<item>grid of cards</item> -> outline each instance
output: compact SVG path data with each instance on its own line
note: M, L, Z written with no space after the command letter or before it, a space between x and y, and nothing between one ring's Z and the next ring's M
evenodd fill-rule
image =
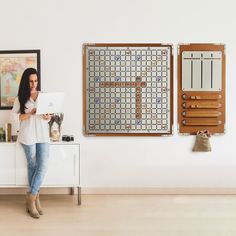
M171 50L170 46L140 47L103 47L87 46L85 51L86 56L86 131L91 134L102 133L161 133L170 133L171 128L170 117L171 107L170 109L171 85L170 66Z

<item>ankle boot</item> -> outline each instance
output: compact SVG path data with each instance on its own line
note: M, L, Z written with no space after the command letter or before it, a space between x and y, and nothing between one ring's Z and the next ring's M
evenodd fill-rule
M36 205L36 208L39 214L42 215L43 215L43 210L41 206L39 196L39 192L36 197L36 203L35 201Z
M39 212L37 211L35 201L36 203L36 195L32 195L31 193L27 193L26 202L26 210L30 215L31 217L36 218L40 218Z

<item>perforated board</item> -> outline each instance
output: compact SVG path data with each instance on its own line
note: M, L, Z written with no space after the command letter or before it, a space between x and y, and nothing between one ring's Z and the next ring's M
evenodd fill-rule
M92 45L86 44L83 49L84 57L84 76L84 126L85 134L104 135L167 135L172 133L173 115L172 101L173 85L172 67L173 67L172 49L171 45L149 44L98 44Z

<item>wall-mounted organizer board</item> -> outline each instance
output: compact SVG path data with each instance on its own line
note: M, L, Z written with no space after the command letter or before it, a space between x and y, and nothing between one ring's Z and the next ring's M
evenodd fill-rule
M195 44L181 45L178 46L178 119L179 133L186 134L195 134L200 130L207 130L212 134L219 134L224 133L225 129L225 45L207 44Z
M159 136L172 134L173 117L173 58L171 45L153 44L103 44L83 44L83 81L84 131L85 135L95 135L100 136L111 135L125 135L148 136L155 135Z

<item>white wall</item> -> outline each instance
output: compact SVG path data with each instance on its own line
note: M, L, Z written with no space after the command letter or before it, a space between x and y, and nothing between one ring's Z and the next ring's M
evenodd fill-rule
M81 144L81 168L82 186L87 187L230 187L236 188L236 157L235 153L236 115L235 101L236 75L235 65L236 45L236 18L234 1L200 0L179 1L161 0L99 0L39 0L0 0L1 11L0 18L1 25L0 32L0 50L11 49L41 49L41 63L42 89L46 91L66 91L67 103L63 128L65 134L74 134ZM82 44L86 42L146 42L169 43L174 44L175 67L175 90L177 77L177 43L201 42L218 43L226 43L227 51L227 134L223 136L211 137L213 151L210 153L192 153L191 149L194 142L194 137L179 136L177 130L177 97L175 92L175 102L174 137L83 137L82 132ZM0 111L0 126L8 120L9 111Z

